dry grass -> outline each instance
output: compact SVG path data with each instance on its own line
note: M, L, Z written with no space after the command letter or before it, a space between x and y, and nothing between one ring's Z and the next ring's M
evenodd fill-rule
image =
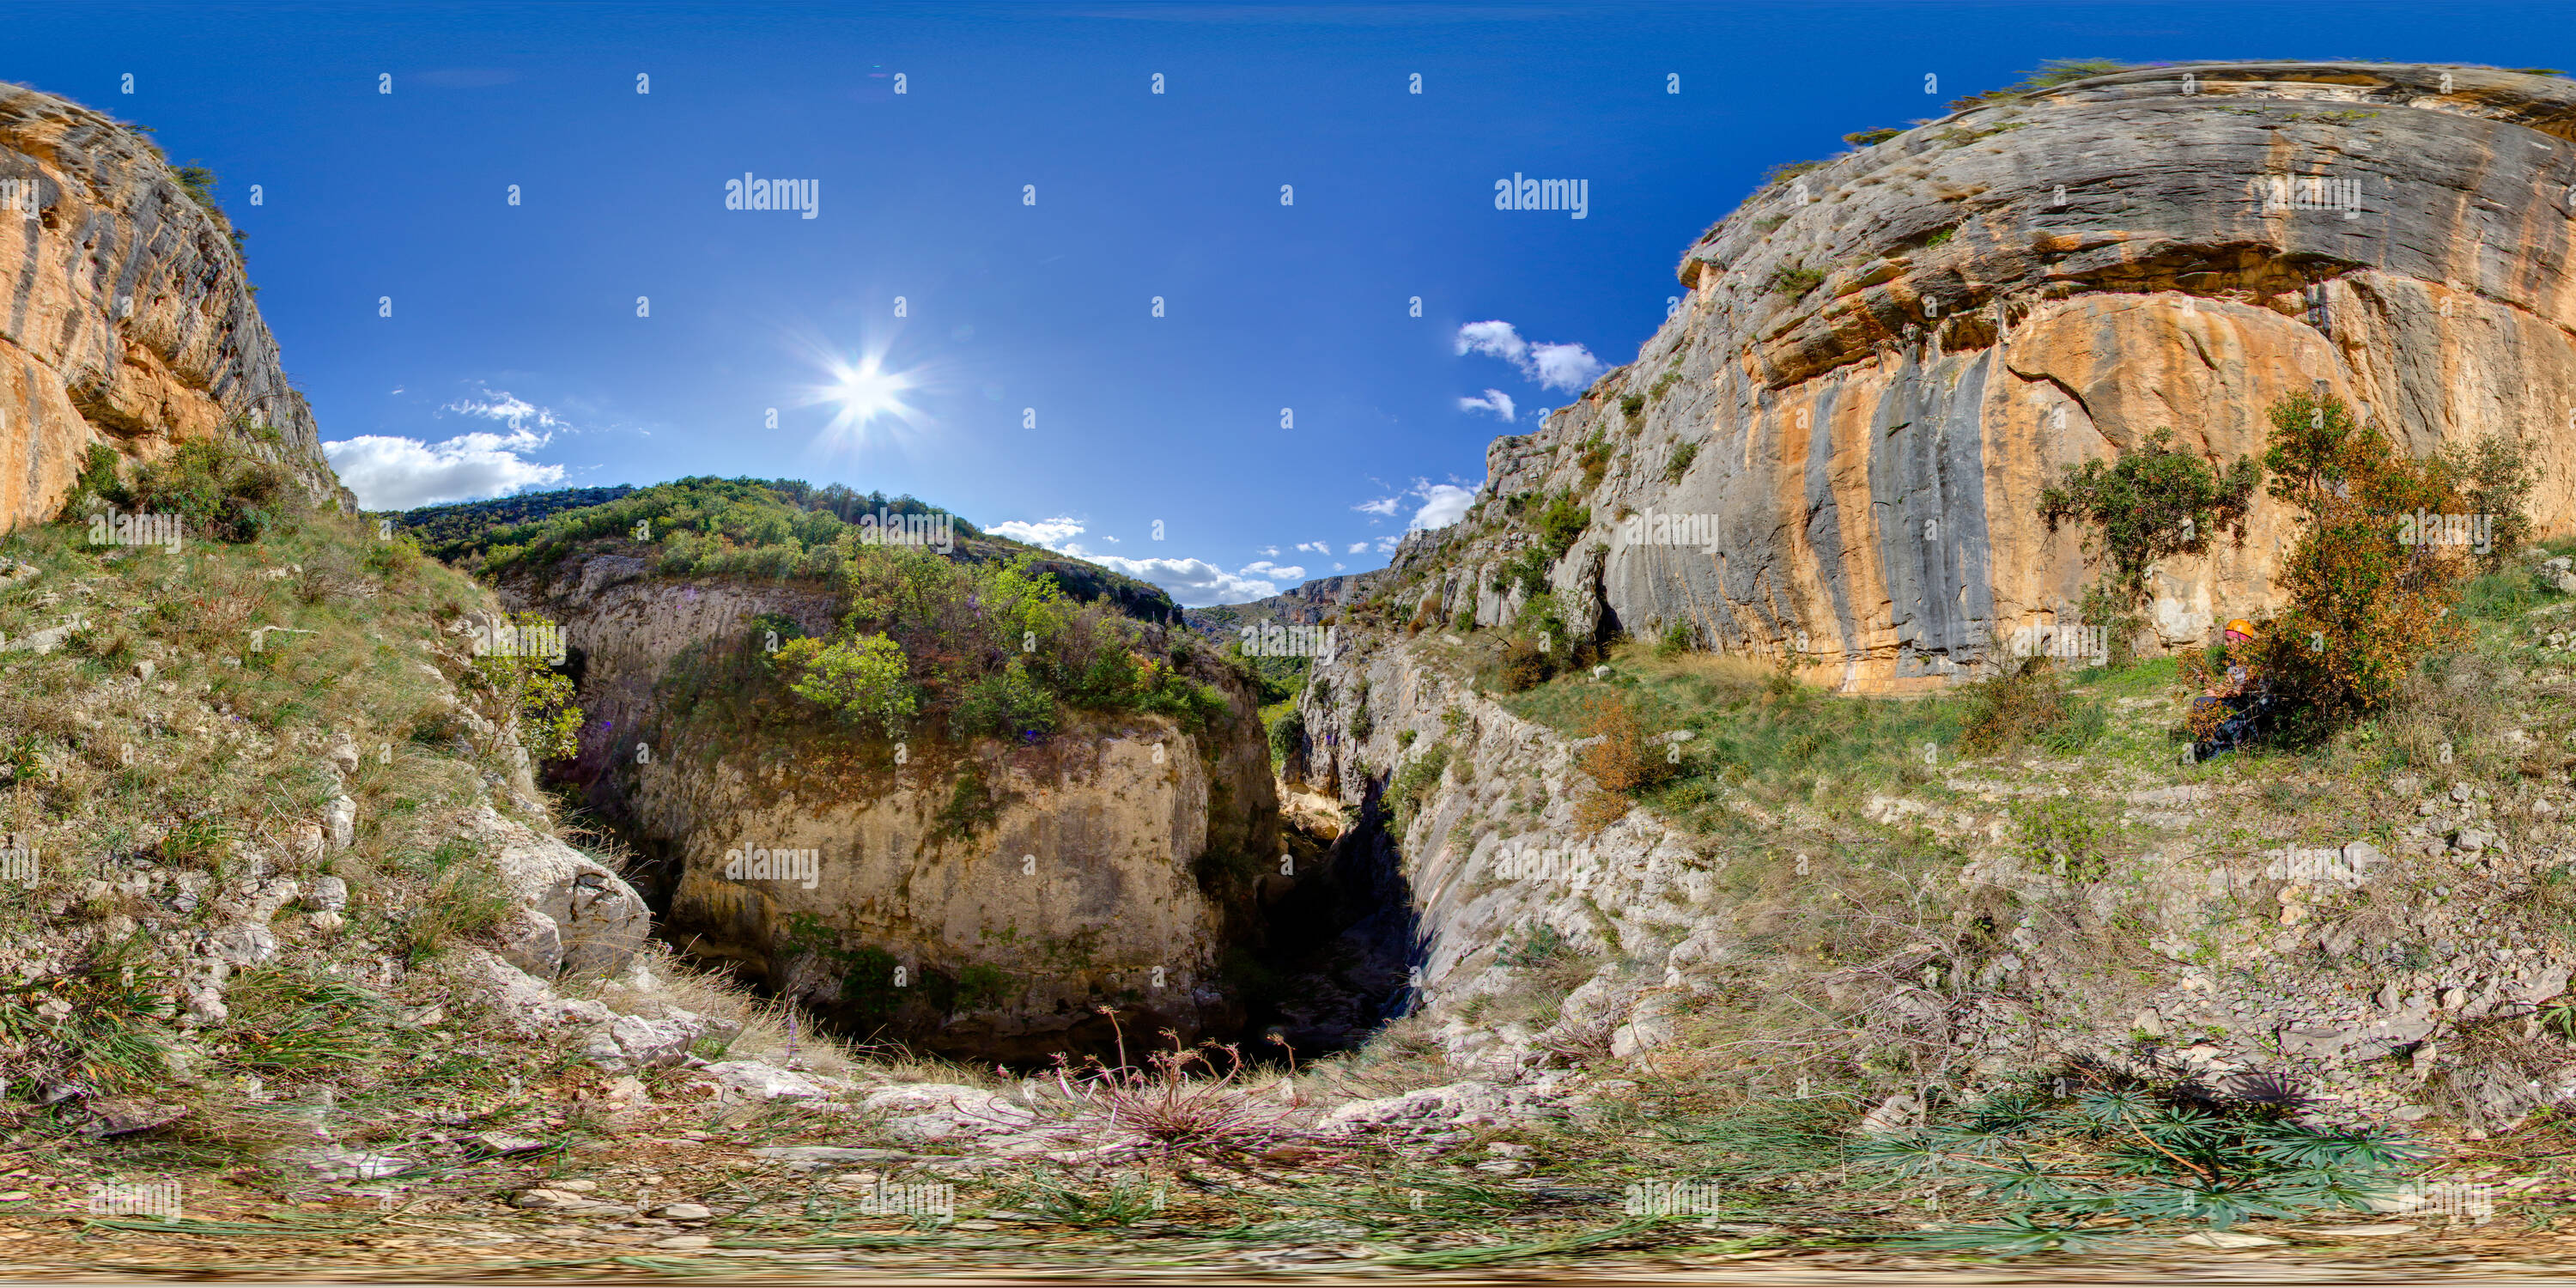
M1147 1054L1147 1068L1105 1065L1094 1057L1078 1067L1060 1057L1053 1078L1069 1104L1069 1116L1046 1130L1074 1144L1122 1146L1148 1158L1194 1157L1214 1161L1237 1160L1271 1149L1298 1134L1288 1121L1296 1106L1293 1093L1275 1098L1258 1094L1243 1080L1247 1070L1235 1045L1213 1043L1184 1048L1175 1033L1163 1031L1171 1049Z

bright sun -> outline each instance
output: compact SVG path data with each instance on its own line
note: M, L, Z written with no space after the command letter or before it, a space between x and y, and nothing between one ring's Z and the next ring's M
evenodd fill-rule
M833 399L840 405L839 417L860 426L883 415L900 415L909 411L902 396L914 387L906 373L883 371L879 359L870 357L853 366L839 367L834 373Z
M898 438L919 428L925 413L907 398L924 386L919 370L888 370L882 353L871 353L852 359L818 356L827 381L810 388L806 404L832 407L834 413L822 437L832 446L862 446L879 434Z

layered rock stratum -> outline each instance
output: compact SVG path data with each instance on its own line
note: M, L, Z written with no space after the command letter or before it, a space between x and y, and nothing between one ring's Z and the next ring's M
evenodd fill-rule
M559 620L578 661L587 723L579 773L595 807L647 852L674 940L865 1032L886 1026L938 1049L1025 1060L1117 1035L1095 1005L1115 1000L1130 1031L1225 1032L1244 1012L1221 973L1228 949L1257 945L1259 931L1202 879L1203 858L1275 855L1278 826L1268 750L1241 679L1208 669L1234 710L1219 726L1194 734L1155 714L1084 720L1033 744L907 745L902 763L875 764L825 729L812 738L714 735L745 714L745 694L689 680L713 658L752 647L753 618L772 613L824 634L840 614L833 597L814 586L655 576L643 558L601 553L503 579L503 602ZM877 978L902 969L902 986Z
M311 411L287 378L224 217L191 197L158 149L132 127L52 95L0 83L0 530L53 518L83 466L90 444L103 442L128 461L148 461L237 423L256 451L288 469L314 497L352 511L356 504L325 462Z
M1494 567L1533 537L1501 513L1510 497L1574 492L1592 521L1550 575L1576 629L1655 633L1683 622L1700 648L1768 654L1802 649L1806 678L1865 693L1955 680L2016 629L2071 619L2091 574L2074 529L2051 534L2036 514L2039 489L2069 466L2134 448L2160 430L2213 460L2261 454L2268 405L2321 382L2415 454L2493 434L2523 439L2541 475L2531 512L2543 537L2576 526L2576 299L2568 270L2576 187L2576 86L2557 77L2468 68L2324 62L2181 65L2094 77L1956 112L1763 189L1696 241L1682 258L1671 316L1636 357L1528 434L1495 441L1478 507L1456 530L1414 536L1389 572L1444 565L1422 597L1446 619L1465 607L1490 624L1517 612L1517 593L1495 590ZM2169 645L2203 638L2212 622L2266 609L2291 526L2279 505L2258 499L2245 539L2155 569L2152 628ZM1705 515L1672 543L1630 541L1621 523ZM1598 435L1603 469L1587 482L1583 449Z

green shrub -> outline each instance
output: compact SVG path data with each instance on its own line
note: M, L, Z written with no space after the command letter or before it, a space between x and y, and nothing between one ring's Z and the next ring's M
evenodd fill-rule
M1588 492L1598 487L1606 472L1612 448L1606 438L1597 432L1580 445L1578 462L1583 474L1583 490Z
M2445 468L2456 481L2469 513L2485 517L2491 524L2488 549L2478 555L2486 572L2502 569L2506 560L2532 539L2533 526L2527 504L2538 477L2527 442L2491 433L2468 447L2453 442L2442 447Z
M988 675L969 685L952 710L950 724L952 736L962 741L985 735L1020 737L1041 736L1056 729L1056 701L1032 678L1024 664L1014 659L999 673ZM889 725L889 737L896 726ZM910 714L908 703L903 714Z
M2051 660L2043 655L2015 660L1997 675L1968 686L1961 751L1974 755L2003 752L2035 740L2061 753L2079 750L2107 726L2105 714L2080 706L2068 692Z
M995 965L980 962L966 965L958 976L955 994L956 1006L968 1010L987 1009L1003 1005L1017 990L1017 986L1008 974Z
M1267 737L1274 765L1284 768L1291 766L1304 749L1307 732L1305 720L1300 709L1292 705L1283 710L1269 723Z
M497 708L513 721L519 741L532 758L539 761L567 759L575 754L584 712L574 701L576 690L570 675L553 668L547 660L502 650L476 655L466 676L467 684L492 695ZM541 627L549 624L540 614L518 613L507 618L514 627Z
M2107 869L2107 858L2102 849L2110 831L2083 802L2065 797L2051 797L2023 809L2018 813L2019 854L2036 869L2061 877L2088 881L2100 878Z
M1823 270L1791 264L1783 264L1776 267L1767 284L1768 290L1794 299L1801 298L1823 283L1827 275Z
M2263 467L2245 457L2218 471L2196 456L2171 448L2171 430L2159 430L2137 449L2122 454L2115 463L2087 461L2041 491L2039 513L2052 533L2068 521L2083 525L2087 552L2106 560L2096 592L2087 595L2083 616L2108 631L2113 664L2125 666L2132 656L2136 631L2143 625L2141 610L2150 597L2146 574L2156 562L2177 556L2203 554L2222 530L2241 543L2253 492L2262 480Z
M1700 446L1697 441L1686 441L1677 444L1667 462L1663 475L1665 481L1669 484L1679 484L1694 462Z
M1845 142L1857 148L1865 148L1899 136L1906 131L1901 127L1881 127L1852 132L1842 136Z
M1589 508L1578 504L1572 492L1552 496L1537 514L1534 525L1545 542L1548 563L1552 565L1562 558L1589 525L1591 518Z
M1695 632L1692 622L1682 619L1677 619L1665 625L1657 641L1656 652L1659 657L1671 658L1691 650L1695 639Z
M89 515L111 508L134 513L173 514L182 518L186 537L234 543L253 542L285 515L289 486L283 471L221 436L184 443L162 458L139 468L130 484L119 480L116 454L104 445L93 443L61 517L66 522L84 522Z
M2266 458L2270 495L2298 510L2298 536L2274 580L2288 607L2264 626L2253 652L2255 669L2294 695L2318 727L2332 727L2385 705L2420 662L2457 642L2460 625L2451 617L2471 561L2466 548L2399 543L2398 517L2421 511L2456 514L2465 508L2454 474L2441 456L2419 461L2403 456L2378 432L2359 425L2341 399L2299 393L2273 404Z
M1451 756L1449 743L1441 742L1433 745L1398 769L1384 796L1393 815L1395 834L1400 837L1408 830L1418 811L1439 783Z
M986 781L980 762L970 762L953 781L950 799L936 815L934 834L945 839L967 840L998 819L1001 802Z
M1548 579L1553 560L1543 549L1529 548L1498 567L1490 587L1496 594L1508 594L1516 587L1521 591L1525 600L1548 592Z

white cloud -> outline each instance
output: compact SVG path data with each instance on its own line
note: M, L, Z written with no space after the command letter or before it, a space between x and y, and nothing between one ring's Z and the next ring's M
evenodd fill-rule
M1351 543L1345 553L1350 554L1358 554L1366 552L1370 543L1364 540Z
M1275 557L1280 553L1280 549L1275 544L1256 548L1255 553L1267 557ZM1296 548L1304 549L1302 545Z
M1578 343L1531 343L1523 339L1512 324L1496 320L1462 324L1456 339L1456 353L1462 357L1471 353L1499 358L1519 369L1524 377L1546 388L1573 392L1587 387L1608 367Z
M1185 607L1206 607L1212 605L1242 603L1275 595L1283 588L1270 578L1302 578L1303 570L1294 568L1273 569L1267 563L1257 563L1234 575L1204 560L1185 558L1128 559L1114 556L1084 555L1085 560L1163 588Z
M1379 538L1375 549L1379 553L1391 553L1396 550L1400 542L1400 537L1392 535Z
M1119 544L1123 543L1121 538L1103 533L1101 539L1114 544Z
M1475 497L1473 489L1452 484L1432 484L1418 480L1413 494L1421 498L1423 503L1409 524L1409 529L1419 530L1444 528L1460 522Z
M545 446L550 437L520 430L506 435L480 432L465 434L436 443L396 436L366 436L322 444L327 460L366 510L397 510L447 502L500 496L561 481L566 473L562 466L540 464L524 459L522 454Z
M1543 387L1573 392L1585 389L1607 369L1606 364L1595 357L1581 344L1539 344L1532 346L1530 367L1536 372L1533 378Z
M1339 572L1344 570L1346 566L1340 562L1336 562L1331 565L1335 572Z
M528 430L532 421L535 429L550 430L570 428L549 409L534 405L506 391L496 393L485 388L482 400L466 399L443 405L441 410L503 422L515 431Z
M1389 496L1378 500L1362 503L1352 507L1355 511L1383 517L1392 517L1399 506L1400 496Z
M1250 564L1237 573L1229 573L1207 561L1189 558L1134 559L1088 552L1074 538L1084 534L1085 525L1067 515L1035 522L1006 521L989 525L986 530L1101 566L1163 588L1186 608L1246 602L1279 594L1281 580L1292 583L1305 578L1303 567L1277 566L1265 560ZM1262 552L1277 555L1275 546Z
M1331 551L1330 543L1322 541L1298 543L1294 548L1301 552L1310 552L1321 555L1329 555ZM1276 550L1269 550L1262 553L1275 554Z
M999 535L1052 550L1065 551L1073 538L1086 531L1082 523L1067 515L1036 522L1007 521L990 525L986 530Z
M1460 329L1456 341L1456 354L1463 356L1472 352L1501 358L1517 367L1526 364L1528 356L1528 346L1511 323L1496 320L1463 324Z
M1511 397L1499 390L1488 388L1483 398L1460 398L1457 405L1462 412L1487 411L1504 421L1512 421L1516 415L1516 405Z

